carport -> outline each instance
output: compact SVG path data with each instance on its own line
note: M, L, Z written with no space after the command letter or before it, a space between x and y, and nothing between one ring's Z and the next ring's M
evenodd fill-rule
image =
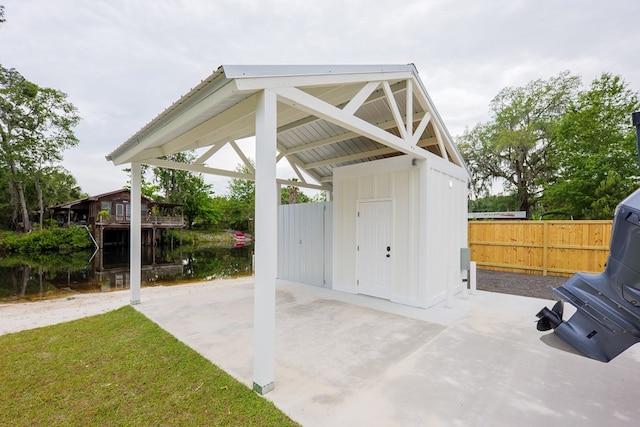
M403 277L413 288L406 290L393 290L387 299L419 306L427 306L442 299L442 291L430 296L418 287L423 281L455 281L460 247L466 246L466 197L467 175L463 161L425 89L414 65L317 66L222 66L107 156L116 165L131 164L131 304L140 304L140 278L141 164L256 181L254 321L254 389L262 395L274 388L275 291L278 247L277 241L279 185L292 183L276 176L276 164L281 161L287 161L298 178L295 186L340 192L341 206L336 215L343 216L351 212L353 203L372 202L366 207L378 212L380 207L399 214L396 224L404 217L404 234L411 232L406 224L415 224L417 237L405 249L412 270ZM227 169L210 167L207 163L225 146L231 146L251 173L246 174ZM358 289L343 281L353 281L350 266L338 264L334 276L335 289L356 293ZM199 156L192 165L170 161L165 156L195 149ZM255 169L236 141L253 136L255 140ZM361 171L360 166L369 162L386 173L385 181L377 181L373 171ZM352 236L350 223L342 223L334 233L342 238ZM334 247L356 247L352 240L335 242ZM426 236L441 243L441 248L429 247ZM338 174L343 186L338 188L334 172ZM350 259L340 252L335 258ZM401 207L396 206L396 197L403 202ZM447 267L443 270L436 267L441 264ZM427 192L433 199L422 197ZM416 166L416 172L406 172Z

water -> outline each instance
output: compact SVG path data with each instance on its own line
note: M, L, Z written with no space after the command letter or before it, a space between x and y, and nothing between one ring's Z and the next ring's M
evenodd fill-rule
M125 247L113 247L95 252L77 252L70 254L48 254L33 258L21 256L9 256L0 258L0 302L46 299L60 297L79 292L107 292L129 288L129 249ZM182 246L175 249L143 247L141 275L142 286L166 285L251 275L253 246L233 247L223 247L212 245L199 245L191 247Z

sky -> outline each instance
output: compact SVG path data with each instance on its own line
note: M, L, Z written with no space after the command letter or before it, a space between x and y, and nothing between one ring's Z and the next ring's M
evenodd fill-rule
M51 0L0 0L5 7L5 23L0 25L0 63L6 68L14 68L34 84L65 91L83 119L75 130L81 144L65 152L63 166L71 172L85 193L97 194L121 188L127 183L128 175L104 157L221 65L242 64L414 64L450 134L455 137L478 123L489 120L489 102L502 88L523 86L536 79L546 79L566 70L581 77L585 88L604 71L622 76L631 90L640 91L640 3L636 0L455 0ZM216 195L226 194L226 180L208 177ZM239 158L224 154L219 160L232 170L239 162Z

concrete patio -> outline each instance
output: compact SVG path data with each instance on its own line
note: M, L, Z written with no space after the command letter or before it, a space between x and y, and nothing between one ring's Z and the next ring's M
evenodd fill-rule
M265 396L291 417L305 426L535 426L637 426L640 415L638 376L640 372L640 346L633 347L607 365L560 350L561 344L535 329L535 313L550 301L479 291L465 299L456 296L450 308L443 304L427 309L413 308L377 299L288 282L278 282L276 302L276 341L275 390ZM247 278L221 284L186 286L165 293L153 288L142 289L142 302L136 308L185 343L248 386L252 386L253 364L253 278Z

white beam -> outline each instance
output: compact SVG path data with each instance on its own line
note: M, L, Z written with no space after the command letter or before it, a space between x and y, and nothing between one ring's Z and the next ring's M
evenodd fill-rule
M412 145L417 145L417 144L425 130L432 117L430 113L426 111L426 113L421 120L415 132L411 138L412 142Z
M382 84L388 105L391 111L398 129L403 140L407 140L407 134L406 125L402 117L393 93L387 80L382 83Z
M276 77L240 78L235 79L238 90L258 90L267 88L274 90L286 86L302 87L327 86L357 84L364 81L405 80L412 77L413 73L409 71L395 71L391 72L367 73L336 74L326 75L278 76Z
M180 151L192 150L212 145L225 144L230 140L245 138L255 134L255 94L240 103L209 119L173 140L168 142L161 148L144 150L135 156L134 160L142 162L149 158L154 158ZM305 117L306 113L291 107L282 105L279 109L278 120L279 127ZM351 91L339 87L334 89L322 91L323 96L328 97L329 102L340 102L349 96ZM316 87L311 93L319 92Z
M328 158L320 161L312 162L303 165L307 168L314 168L336 164L343 163L363 159L368 157L372 157L395 153L397 150L387 147L367 151L333 158Z
M286 159L296 174L300 182L307 183L306 179L305 178L302 174L300 170L296 164L294 163L287 157Z
M195 149L210 145L255 135L255 94L241 103L209 119L186 134L179 137L167 144L162 155L176 151L178 146L182 150ZM339 86L333 89L319 88L311 88L310 93L321 93L327 102L339 103L351 96L351 90ZM299 120L304 120L307 114L289 106L281 105L278 111L278 128ZM192 142L185 142L190 138ZM147 156L151 158L160 156Z
M334 89L323 87L305 88L305 92L330 104L337 106L344 105L343 112L346 104L350 103L353 98L358 96L359 91L355 90L350 91L346 89L340 90L340 86ZM279 106L278 119L278 132L280 133L309 123L319 119L314 116L310 116L303 112L287 105L288 106ZM363 103L360 107L372 103L385 96L383 91L376 92L375 90ZM394 92L404 90L407 82L401 81L390 86ZM300 120L292 120L294 111L301 115ZM369 82L373 85L379 86L379 82ZM324 89L321 92L317 89Z
M433 137L429 137L429 138L419 140L417 144L418 146L424 148L430 146L437 145L438 143L437 138Z
M277 179L276 181L279 185L283 185L288 186L293 185L297 187L317 190L324 191L328 190L328 187L326 186L315 184L307 183L299 181L292 181L289 179Z
M138 163L131 163L131 178L130 205L131 209L130 216L130 272L129 276L130 282L130 302L132 306L140 303L141 271L141 176L141 165Z
M145 163L151 166L155 166L198 173L202 173L227 177L254 181L256 179L254 175L231 171L212 168L207 166L183 163L160 159L151 159ZM298 182L295 186L306 188L320 190L327 190L326 186L319 185L306 182ZM291 181L284 179L278 179L277 182L281 184L290 185ZM321 182L320 178L315 176L307 171L317 182Z
M354 132L402 152L424 158L422 151L418 147L412 146L406 141L370 123L355 116L349 114L317 98L311 96L296 88L285 87L273 89L279 97L279 101L308 112Z
M413 83L411 79L406 80L406 126L407 134L410 138L413 134L413 110L414 112L413 105Z
M183 163L161 159L149 159L144 163L149 165L192 172L197 173L202 173L223 176L232 178L247 179L254 180L254 175L246 174L239 172L213 168L204 165Z
M323 182L323 177L311 170L305 168L303 163L298 159L294 156L293 155L291 156L286 156L287 160L292 164L296 165L304 170L307 175L316 181L316 182L321 183Z
M433 126L434 131L436 135L436 137L438 141L438 145L441 152L442 156L445 160L448 160L448 152L447 152L443 141L442 136L436 123L434 123Z
M226 144L224 143L218 143L216 144L215 144L199 157L196 159L194 163L202 165L218 151Z
M277 97L272 91L266 90L258 93L256 105L256 168L255 203L255 273L254 296L254 372L253 389L262 395L274 389L275 341L275 282L277 274L278 228L277 214L278 196L278 188L276 181Z
M358 110L372 93L376 90L380 83L376 81L377 82L368 82L349 102L343 109L346 113L353 114Z
M352 132L350 131L337 135L302 145L292 147L288 149L281 149L281 152L286 155L292 154L317 148L322 146L329 145L349 139L353 139L362 135L357 132ZM396 126L395 119L387 122L377 124L377 127L386 130ZM416 120L422 118L424 113L416 114Z
M247 169L253 173L255 173L254 167L251 163L250 161L244 153L240 148L235 141L231 140L229 143L236 153L240 158L244 164Z

